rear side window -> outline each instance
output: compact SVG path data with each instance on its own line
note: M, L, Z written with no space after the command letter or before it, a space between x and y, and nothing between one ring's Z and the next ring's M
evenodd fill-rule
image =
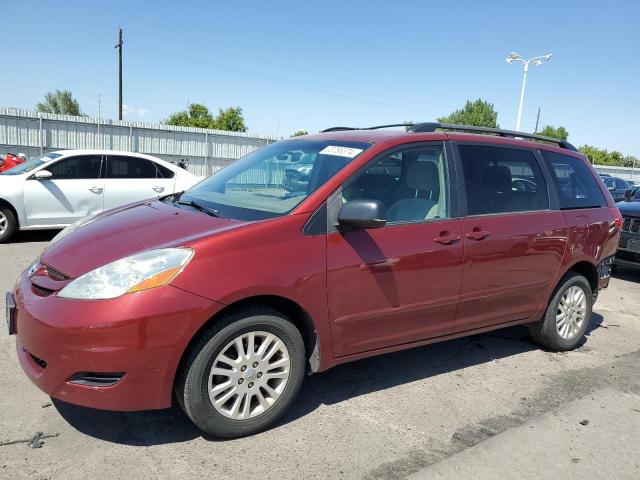
M171 178L174 173L170 170L146 159L134 157L118 156L109 156L108 161L107 174L107 178L126 179L140 179Z
M544 210L549 208L549 202L547 189L542 172L532 151L519 149L481 145L458 145L464 175L467 200L467 211L469 215L477 215L499 213Z
M594 177L587 166L578 158L553 152L545 151L541 151L542 156L548 165L559 196L560 208L564 210L570 209L591 208L603 207L607 205L606 200Z

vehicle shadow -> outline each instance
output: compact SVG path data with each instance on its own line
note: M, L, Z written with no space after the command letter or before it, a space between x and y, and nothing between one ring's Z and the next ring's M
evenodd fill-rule
M470 366L492 362L499 362L503 359L539 348L530 341L526 327L518 326L388 354L338 366L326 372L306 378L298 398L288 413L272 429L287 424L316 410L319 406L336 404L352 398L387 389L400 385L451 373ZM165 410L137 412L109 412L76 406L57 400L53 400L56 409L73 427L84 434L110 442L129 445L154 445L187 441L203 436L177 405ZM587 334L586 343L590 333L601 326L604 318L595 312ZM207 440L215 441L215 439L205 436Z
M58 230L47 230L19 231L15 233L8 243L18 243L41 242L48 242L61 230L57 229Z

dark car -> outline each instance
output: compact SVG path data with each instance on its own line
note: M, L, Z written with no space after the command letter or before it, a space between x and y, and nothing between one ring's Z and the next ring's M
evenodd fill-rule
M625 180L617 177L603 177L602 180L614 199L615 203L623 200L625 191L629 189L630 187L629 183Z
M199 428L218 437L238 437L268 428L291 407L305 377L358 359L520 324L528 325L532 340L554 351L572 350L583 344L598 291L607 286L622 224L620 213L588 160L567 142L520 132L424 122L402 130L332 128L319 134L274 143L253 152L182 193L136 203L98 214L62 231L20 277L7 299L9 333L15 335L18 359L27 377L47 394L70 403L106 410L164 409L176 401ZM287 186L284 169L299 165L305 155L312 161L307 187L294 196Z
M619 202L617 205L623 217L623 226L619 244L614 261L615 265L634 268L640 268L640 188L636 187L625 192L625 201Z

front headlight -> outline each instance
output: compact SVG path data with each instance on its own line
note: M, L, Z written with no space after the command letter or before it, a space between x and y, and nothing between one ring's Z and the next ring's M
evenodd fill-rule
M83 275L70 283L57 293L59 297L71 299L112 299L128 293L145 290L165 285L175 278L189 262L193 255L193 250L186 248L167 248L147 251L113 262Z

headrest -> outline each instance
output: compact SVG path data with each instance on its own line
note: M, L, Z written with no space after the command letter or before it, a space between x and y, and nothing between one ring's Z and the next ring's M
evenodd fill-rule
M484 183L490 188L504 193L512 190L512 178L510 169L506 166L489 166L484 173Z
M409 189L421 191L426 190L437 190L439 187L438 169L435 163L428 161L414 161L408 166L406 177L406 184Z

